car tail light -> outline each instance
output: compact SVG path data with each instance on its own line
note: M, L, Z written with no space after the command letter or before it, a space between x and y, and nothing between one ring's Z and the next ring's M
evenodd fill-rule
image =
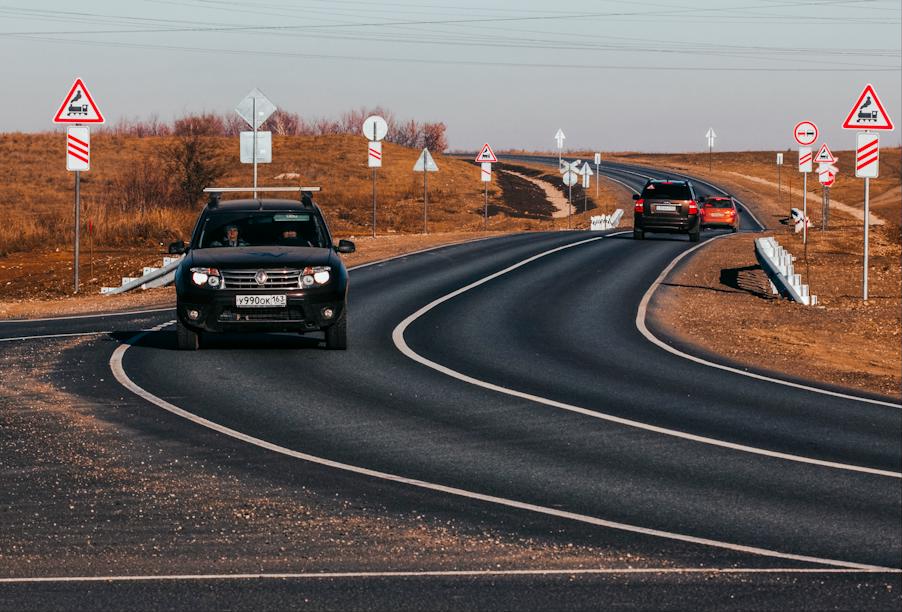
M637 213L643 213L644 211L644 199L638 199L635 204L634 211Z
M694 200L690 200L689 203L688 210L688 214L698 214L698 208L697 204Z

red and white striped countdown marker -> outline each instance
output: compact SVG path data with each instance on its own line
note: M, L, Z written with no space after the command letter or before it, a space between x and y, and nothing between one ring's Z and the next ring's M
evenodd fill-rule
M804 146L806 147L799 147L799 171L802 173L808 173L812 172L813 166L813 155L811 147Z
M67 151L66 162L68 171L86 171L90 170L90 138L89 127L85 126L72 126L67 128Z
M863 178L877 178L879 167L879 135L870 133L859 133L857 136L856 159L856 177Z
M382 166L382 141L370 141L368 147L368 167L373 168L377 168Z

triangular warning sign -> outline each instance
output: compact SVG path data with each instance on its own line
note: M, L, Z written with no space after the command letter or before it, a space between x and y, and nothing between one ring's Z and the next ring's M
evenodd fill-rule
M484 162L495 163L498 161L496 157L488 143L485 143L480 152L475 159L476 162Z
M814 160L815 163L819 163L832 164L837 161L827 145L828 144L823 144L816 156Z
M419 172L427 171L430 172L438 172L438 167L427 148L424 148L422 152L414 166L413 170Z
M54 123L104 123L105 121L90 93L81 79L77 78L67 95L63 100L53 120Z
M871 84L867 84L841 127L846 129L865 130L893 130L894 126L876 92Z

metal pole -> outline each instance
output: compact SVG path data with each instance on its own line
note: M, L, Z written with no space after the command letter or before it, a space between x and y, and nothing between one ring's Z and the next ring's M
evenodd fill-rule
M373 202L372 225L372 237L375 238L376 236L376 178L376 169L374 166L373 171L373 186L372 190L373 194Z
M803 244L807 245L807 173L806 171L803 175L803 217L802 221L803 225Z
M782 192L781 187L781 165L778 164L778 197L780 196Z
M424 234L428 234L428 191L427 182L428 170L424 162Z
M709 140L709 173L711 172L712 168L712 146L710 138Z
M829 219L830 189L830 187L825 187L825 196L824 221L823 229L827 231Z
M597 201L599 197L599 185L600 179L599 168L599 164L596 164L596 206L598 203Z
M823 186L822 191L822 231L827 229L827 206L828 188L825 186Z
M487 204L488 206L487 188L488 182L485 182L484 185L485 194L484 215L484 231L487 231Z
M865 177L865 184L864 209L864 248L863 271L863 300L868 301L868 270L869 248L869 178Z
M252 97L253 121L253 198L257 199L257 133L258 129L257 126L256 103L256 97Z
M79 289L79 250L80 228L80 171L75 171L75 220L74 255L74 293L78 293Z
M568 185L568 229L572 229L572 185Z

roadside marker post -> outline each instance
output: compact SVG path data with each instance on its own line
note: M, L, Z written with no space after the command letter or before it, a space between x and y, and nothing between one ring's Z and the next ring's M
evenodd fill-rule
M712 158L713 152L714 142L717 136L712 126L708 128L706 135L709 153L709 174L712 169Z
M235 109L236 113L244 119L252 128L252 135L244 136L245 132L240 135L241 140L251 145L253 150L252 158L253 168L253 199L257 198L258 171L257 166L260 156L258 136L258 129L271 115L277 108L256 86L242 100ZM271 137L269 141L269 162L271 162Z
M572 187L578 180L578 175L579 171L577 167L580 162L578 159L570 165L570 168L565 171L563 175L563 182L568 188L568 229L572 229Z
M599 168L601 160L601 156L600 153L595 153L594 160L595 166L596 166L595 170L595 174L599 176ZM600 180L596 179L596 204L599 197L599 184Z
M855 176L864 179L864 222L863 271L862 280L864 301L868 301L869 236L869 178L877 178L879 173L879 135L870 131L894 131L894 125L872 84L868 83L859 95L842 125L842 129L865 130L857 135L856 145Z
M428 234L428 187L427 178L429 172L436 172L439 170L430 153L427 148L424 148L413 168L414 172L423 172L424 184L424 234Z
M781 169L784 161L783 157L783 153L776 153L776 162L778 173L778 198L782 194L781 183Z
M819 181L822 185L822 230L827 230L828 226L829 212L830 188L835 182L836 176L838 173L838 168L830 163L820 163L817 171ZM839 160L834 158L834 162Z
M81 78L77 78L62 102L53 119L54 124L75 124L67 130L67 170L75 173L75 208L73 284L75 293L79 292L80 227L80 172L90 170L90 134L88 126L80 126L84 123L96 123L103 124L105 120L89 91Z
M387 136L388 130L388 125L383 117L376 115L371 115L363 122L362 129L364 136L368 138L368 167L372 168L372 237L376 238L377 214L377 197L376 184L377 168L381 167L382 163L382 145L381 141Z

